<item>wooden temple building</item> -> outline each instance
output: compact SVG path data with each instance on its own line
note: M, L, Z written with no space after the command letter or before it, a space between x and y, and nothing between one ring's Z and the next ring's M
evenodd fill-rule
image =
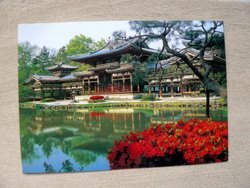
M93 90L95 94L96 93L106 94L113 93L126 93L141 92L135 87L133 87L133 74L134 68L132 64L127 62L121 62L122 55L128 54L134 57L141 62L145 61L150 55L159 53L158 51L150 48L148 46L141 38L137 37L132 39L117 39L109 42L101 49L94 52L68 57L72 61L88 64L92 66L88 71L76 73L76 76L82 78L83 94L91 94Z
M140 92L159 93L159 81L153 77L149 78L145 83L144 88L138 89L133 83L133 76L134 68L132 63L125 62L121 62L121 59L124 54L128 54L137 59L137 61L144 62L153 54L158 54L158 51L149 47L140 37L133 38L112 40L111 40L102 48L96 51L92 52L68 57L69 60L77 62L92 65L87 71L75 72L78 67L60 63L48 68L52 75L39 75L33 74L26 80L26 84L30 85L34 92L34 99L42 99L48 96L57 99L62 99L71 98L73 93L77 95L109 94L116 93L136 93ZM199 94L201 81L189 70L179 73L177 72L167 73L161 81L162 96L169 96L191 94ZM178 63L181 63L179 58L174 57L163 61L162 62L167 70L170 66L174 66ZM225 60L221 59L212 53L207 53L205 57L207 61L225 63ZM194 57L198 53L194 50L183 52L187 53L190 58ZM40 98L36 93L40 92ZM201 66L198 63L197 66Z
M111 40L102 48L94 52L67 57L69 60L77 62L91 65L91 67L88 71L74 72L78 67L68 65L63 63L60 63L54 66L47 68L53 75L39 75L33 74L26 80L26 84L30 85L34 92L34 100L37 96L36 93L40 91L40 99L46 98L46 93L53 98L71 98L73 90L78 95L104 94L117 93L127 93L140 92L133 87L133 75L134 67L130 64L126 62L119 62L123 54L129 54L135 57L140 61L144 61L151 55L158 52L156 50L149 48L147 44L139 38L127 39L119 39L111 41ZM59 97L55 97L55 93L59 93Z
M161 61L160 62L166 71L164 75L161 80L157 79L156 80L157 76L149 77L148 85L146 86L148 93L160 93L159 90L160 89L159 85L161 85L162 93L159 95L164 96L172 96L170 97L177 96L198 96L204 88L202 88L201 80L200 80L186 64L182 62L180 58L173 57L169 59ZM216 64L216 66L224 67L224 71L226 64L225 59L219 57L220 52L211 50L206 50L204 57L205 61L209 64ZM200 51L193 49L187 49L182 51L186 56L190 59L194 58ZM202 71L203 67L198 60L193 64L198 70ZM181 65L185 65L181 68L177 68Z
M73 89L77 93L75 94L80 94L82 84L80 79L70 73L78 68L78 67L73 66L64 64L65 63L60 63L56 65L48 68L47 69L53 74L51 75L41 75L33 74L26 80L25 84L26 84L30 85L33 91L33 97L34 101L36 99L41 100L49 96L49 97L53 98L62 99L71 98Z

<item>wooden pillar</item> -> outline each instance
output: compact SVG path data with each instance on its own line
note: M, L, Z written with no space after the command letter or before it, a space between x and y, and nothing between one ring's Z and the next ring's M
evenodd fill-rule
M90 90L91 92L90 88L91 90L90 85L90 79L88 77L88 93L90 96Z
M162 83L160 81L159 86L159 96L162 97Z
M54 86L51 87L53 88L49 88L51 89L51 97L54 98L54 87L53 89Z
M182 78L183 78L181 74L180 79L180 91L182 98L183 96L183 89Z
M149 82L148 89L148 93L151 93L151 84Z
M95 82L95 89L94 94L97 94L97 82Z
M173 82L173 78L171 78L171 97L174 97Z
M133 87L132 78L132 74L130 74L130 91L133 92Z
M67 99L66 98L67 92L66 93L66 88L63 88L63 100Z
M117 80L117 91L120 92L120 80Z
M97 92L99 95L100 91L100 87L99 89L100 85L99 82L99 78L98 76L97 83Z
M33 101L35 101L35 89L32 89L33 93Z
M58 97L61 101L62 96L61 85L60 85L58 89L59 89L59 97Z
M41 88L41 101L44 97L44 93L42 85Z
M70 99L73 99L72 88L72 86L70 86Z
M82 84L82 94L83 96L85 92L84 87L85 83L84 85L84 79L83 77Z
M64 101L64 88L62 86L61 91L61 97Z
M139 94L140 90L140 86L141 85L137 84L137 91Z
M123 93L125 93L125 78L123 73Z
M82 95L84 95L84 85L82 85Z
M114 85L113 78L113 74L111 74L111 93L115 92L114 91Z
M66 98L66 87L63 87L62 90L63 100L67 99Z

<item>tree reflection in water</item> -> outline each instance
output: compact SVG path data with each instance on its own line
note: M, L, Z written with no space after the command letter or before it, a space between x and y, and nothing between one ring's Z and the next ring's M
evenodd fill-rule
M68 160L65 160L62 164L62 166L60 170L56 171L53 166L54 165L49 164L45 162L44 162L43 166L44 165L45 172L51 173L58 172L73 172L77 171L73 168L73 164ZM82 168L78 170L79 171L83 170L82 169Z
M20 109L20 127L21 139L22 161L26 165L29 173L29 166L35 166L37 172L56 172L60 165L62 165L61 171L78 171L85 170L88 165L94 166L92 170L98 170L107 169L108 165L107 154L109 150L112 146L115 140L119 140L123 134L127 134L132 131L138 131L146 129L153 123L163 123L176 121L181 118L183 119L205 115L205 109L187 109L183 110L151 109L111 109L96 113L90 112L86 110L72 111L52 111L46 110ZM212 118L227 121L227 109L217 109L211 112ZM39 163L40 167L38 168L36 163ZM105 162L107 167L103 167ZM65 158L59 158L63 156ZM98 159L99 163L97 164Z

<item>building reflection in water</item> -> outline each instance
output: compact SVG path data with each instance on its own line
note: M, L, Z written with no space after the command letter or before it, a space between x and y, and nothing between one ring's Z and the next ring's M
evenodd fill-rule
M107 169L109 165L106 157L109 150L112 146L115 140L119 140L124 134L127 134L132 131L138 131L143 130L149 127L153 124L174 123L180 119L189 119L193 117L205 118L205 109L182 109L178 110L162 109L104 109L67 111L53 111L26 109L20 109L20 127L23 165L28 167L27 173L29 171L29 166L33 165L36 167L38 172L44 171L44 163L51 158L60 158L59 153L67 156L75 169L85 168L87 165L94 164L102 157L104 157L107 164L103 169ZM227 109L216 109L211 111L211 115L214 120L227 121ZM62 166L58 164L58 159L47 164L54 166ZM32 164L40 160L41 165Z

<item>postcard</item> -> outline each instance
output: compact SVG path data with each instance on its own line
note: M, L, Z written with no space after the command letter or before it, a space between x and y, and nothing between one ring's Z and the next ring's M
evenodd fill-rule
M18 28L18 73L21 153L23 173L48 173L90 171L186 165L217 163L228 161L228 131L226 63L223 21L199 20L181 21L165 20L133 21L102 21L51 23L20 24Z

